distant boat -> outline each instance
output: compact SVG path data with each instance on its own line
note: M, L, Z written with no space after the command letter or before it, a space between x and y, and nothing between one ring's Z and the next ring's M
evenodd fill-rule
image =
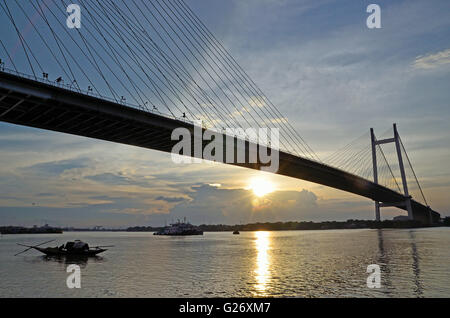
M38 247L44 244L51 242L51 241L46 242L33 246L26 245L17 243L18 245L28 247L27 249L15 255L16 256L31 249L34 249L48 256L82 256L91 257L106 251L105 247L113 247L111 246L99 246L91 247L86 243L79 240L75 240L74 242L69 242L58 247L48 247L46 248Z
M241 233L237 230L236 230L232 232L234 233L232 234L237 235Z
M182 222L179 219L177 223L170 224L170 226L166 227L159 231L154 233L154 235L160 235L177 236L198 235L203 235L203 231L202 231L197 227L193 225L186 221Z

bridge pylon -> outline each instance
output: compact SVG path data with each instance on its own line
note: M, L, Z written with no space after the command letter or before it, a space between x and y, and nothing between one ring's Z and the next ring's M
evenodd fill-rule
M413 217L411 202L411 197L409 193L402 155L399 136L395 122L393 125L393 138L390 138L379 140L376 139L373 128L370 129L371 135L372 154L373 164L373 171L374 183L378 184L378 172L377 163L376 146L378 145L390 143L395 143L396 150L398 159L399 168L401 175L404 194L406 199L401 202L381 202L375 201L375 217L376 221L380 221L380 207L405 207L408 213L408 218L412 221Z

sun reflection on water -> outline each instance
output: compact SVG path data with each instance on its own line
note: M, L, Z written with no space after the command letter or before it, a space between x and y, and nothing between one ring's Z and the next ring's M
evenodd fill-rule
M269 269L270 265L270 257L268 253L270 246L270 232L263 231L259 231L254 233L255 237L255 247L257 252L255 274L256 281L255 288L258 295L262 295L266 294L267 290L267 285L270 278L270 273Z

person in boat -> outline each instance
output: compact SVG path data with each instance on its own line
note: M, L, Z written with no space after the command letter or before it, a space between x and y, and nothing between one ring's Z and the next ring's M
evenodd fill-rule
M77 240L73 242L67 242L65 247L68 252L75 250L80 251L89 251L89 245L86 243L79 240Z

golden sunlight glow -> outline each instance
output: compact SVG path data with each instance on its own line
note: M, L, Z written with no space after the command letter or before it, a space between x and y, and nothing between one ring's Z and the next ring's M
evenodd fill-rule
M253 191L254 194L258 197L262 197L267 194L273 192L275 189L274 184L268 180L263 178L256 178L252 179L248 187L248 189Z
M269 266L270 268L270 258L268 252L270 248L270 232L263 231L259 231L254 233L255 237L255 245L257 253L255 273L256 283L255 287L259 295L263 296L267 288L267 284L270 277Z

